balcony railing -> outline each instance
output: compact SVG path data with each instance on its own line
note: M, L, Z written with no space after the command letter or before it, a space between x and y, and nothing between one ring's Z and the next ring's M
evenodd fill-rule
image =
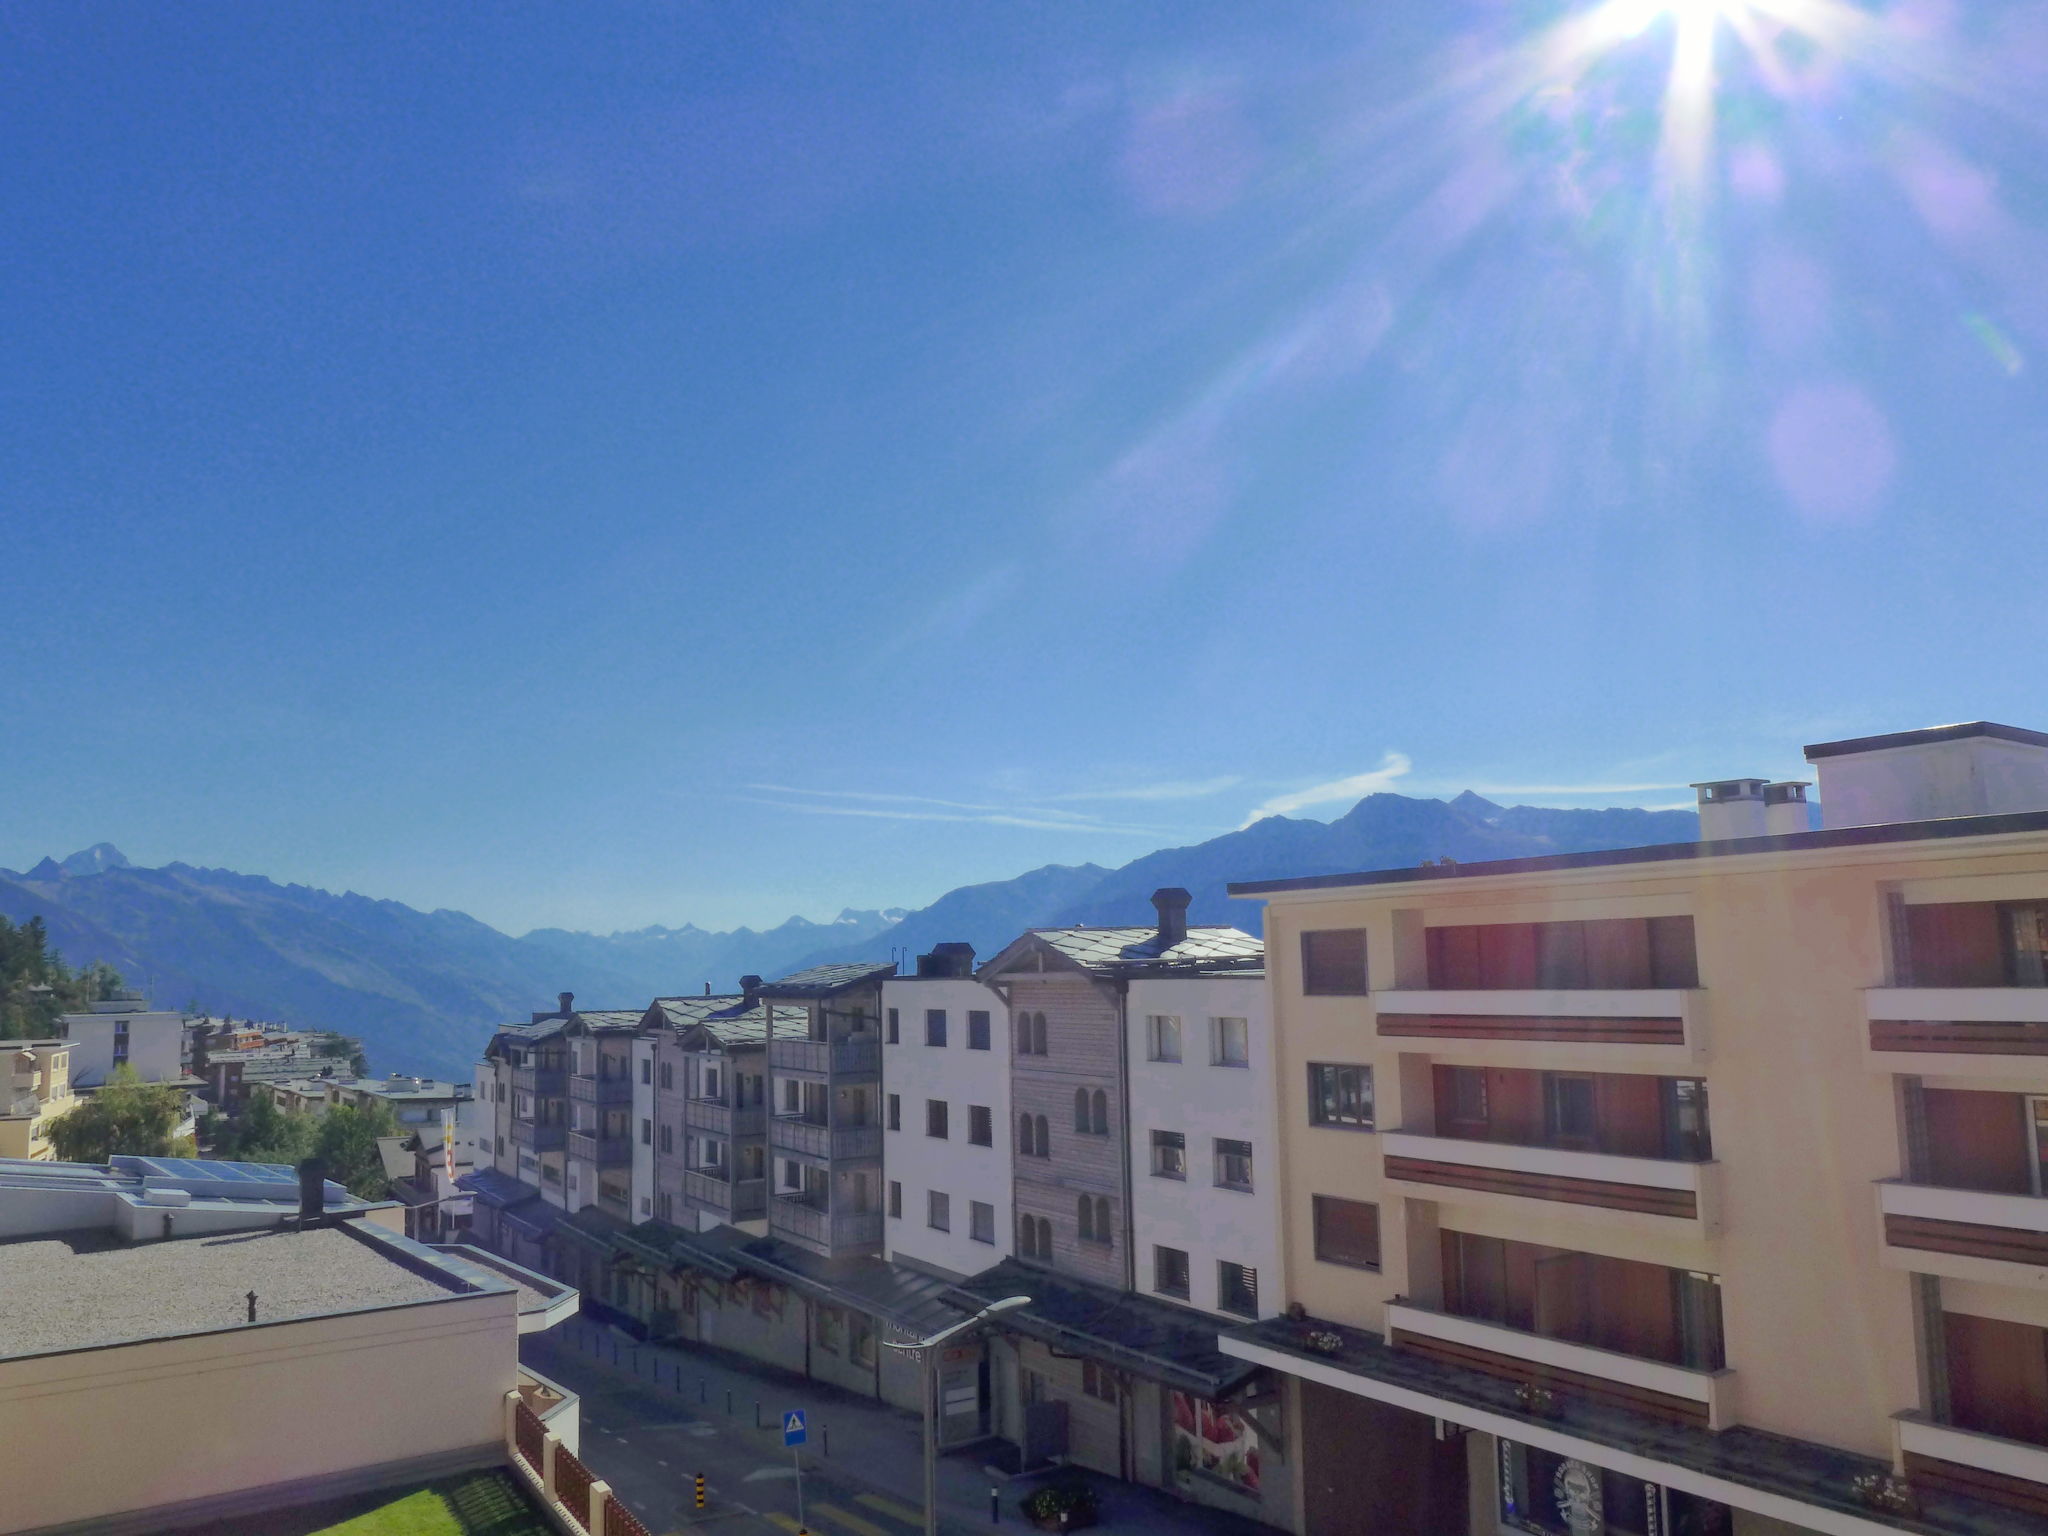
M2048 1447L1936 1423L1920 1413L1897 1414L1894 1422L1899 1451L1906 1473L1914 1482L1947 1492L1975 1496L2040 1516L2048 1516Z
M512 1076L514 1089L543 1097L555 1097L565 1095L568 1076L566 1069L556 1068L518 1067L513 1070Z
M1376 994L1377 1032L1382 1038L1554 1042L1613 1045L1698 1047L1692 1022L1691 992L1684 990L1599 989L1595 990L1397 990Z
M1714 1164L1631 1157L1389 1131L1380 1137L1386 1178L1401 1183L1432 1187L1415 1192L1429 1198L1434 1188L1448 1188L1659 1217L1699 1221L1707 1216Z
M512 1123L512 1140L517 1144L528 1147L535 1151L559 1151L566 1145L567 1127L562 1123L542 1124L515 1118Z
M1983 987L1979 988L1878 988L1865 991L1870 1046L1873 1051L2033 1057L2048 1055L2048 987Z
M771 1232L835 1250L848 1247L878 1244L882 1239L883 1219L881 1212L835 1213L810 1205L805 1197L782 1195L772 1201L769 1216Z
M777 1039L770 1042L769 1057L771 1070L802 1072L832 1077L880 1074L880 1043L876 1036L863 1034L835 1041L791 1040Z
M622 1166L630 1163L632 1144L628 1136L604 1136L571 1130L567 1138L567 1151L572 1158L594 1163L600 1167Z
M633 1082L628 1076L595 1077L578 1074L569 1079L569 1096L578 1102L615 1106L631 1104L633 1097Z
M775 1149L827 1160L876 1159L882 1155L882 1132L879 1126L830 1127L791 1117L776 1117L770 1124L769 1143Z
M1985 1272L1970 1265L1945 1264L1931 1254L1964 1260L1987 1260L2024 1265L2036 1271L2048 1267L2048 1197L1953 1189L1887 1180L1877 1185L1886 1248L1910 1251L1896 1255L1897 1266L1929 1273L1954 1273L1961 1279Z
M714 1211L735 1222L762 1217L766 1211L766 1180L761 1178L730 1181L715 1173L691 1170L684 1174L684 1192L691 1202Z
M764 1105L756 1104L736 1109L720 1101L691 1099L684 1104L684 1122L689 1128L730 1139L763 1135L766 1125L766 1110Z
M1533 1388L1591 1399L1661 1419L1716 1429L1727 1427L1732 1404L1732 1372L1701 1370L1555 1339L1488 1322L1458 1316L1400 1301L1385 1308L1389 1342L1450 1364L1529 1384Z

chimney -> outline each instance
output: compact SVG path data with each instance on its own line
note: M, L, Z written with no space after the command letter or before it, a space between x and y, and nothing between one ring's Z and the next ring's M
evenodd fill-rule
M1698 794L1701 841L1717 841L1766 835L1767 829L1763 779L1745 778L1691 784Z
M565 991L558 994L558 1012L559 1016L566 1019L572 1015L574 993Z
M325 1161L318 1157L309 1157L297 1165L300 1196L299 1223L302 1228L319 1224L325 1218Z
M1805 832L1812 829L1809 805L1805 795L1811 781L1781 781L1765 785L1763 793L1765 809L1766 832L1771 836Z
M974 964L974 948L970 943L955 941L937 943L932 952L917 957L916 974L921 977L962 978L972 976Z
M754 1002L763 983L761 975L743 975L740 979L740 984L745 1001L749 1004Z
M2048 734L1982 720L1806 746L1804 755L1816 772L1824 826L1835 828L2048 810Z
M1190 893L1184 888L1173 887L1157 889L1151 898L1157 914L1159 947L1163 950L1183 942L1187 935L1187 911L1192 899Z

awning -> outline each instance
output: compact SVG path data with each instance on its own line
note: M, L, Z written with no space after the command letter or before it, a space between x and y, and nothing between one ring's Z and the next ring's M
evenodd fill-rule
M565 1212L534 1195L520 1205L501 1208L502 1219L531 1237L544 1240L566 1222Z

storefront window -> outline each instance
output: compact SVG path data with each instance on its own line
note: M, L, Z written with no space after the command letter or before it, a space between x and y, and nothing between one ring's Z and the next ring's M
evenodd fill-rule
M1176 1391L1171 1394L1172 1417L1171 1454L1176 1480L1198 1477L1219 1482L1256 1498L1260 1489L1260 1449L1256 1431L1248 1420L1209 1401Z
M1499 1442L1501 1522L1505 1528L1551 1536L1732 1536L1732 1513L1724 1505L1532 1447L1504 1440Z

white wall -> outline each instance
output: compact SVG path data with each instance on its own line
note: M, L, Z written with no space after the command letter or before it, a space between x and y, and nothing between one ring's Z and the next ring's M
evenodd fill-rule
M1280 1196L1273 1044L1265 980L1236 978L1140 978L1129 983L1127 1032L1132 1182L1132 1231L1136 1286L1142 1292L1153 1293L1155 1244L1179 1249L1189 1254L1190 1306L1216 1311L1218 1262L1226 1260L1256 1268L1261 1315L1273 1315L1285 1305L1278 1226ZM1214 1185L1214 1139L1248 1140L1253 1146L1254 1192L1244 1193ZM1212 1019L1235 1016L1248 1020L1249 1066L1229 1067L1211 1064ZM1180 1131L1186 1139L1186 1181L1152 1175L1151 1131ZM1177 1064L1149 1060L1147 1019L1154 1014L1181 1019L1182 1060Z
M658 1069L657 1040L649 1037L637 1037L632 1041L631 1062L633 1097L631 1132L633 1136L630 1195L633 1221L649 1219L654 1213L654 1197L656 1186L654 1163L655 1145L642 1141L641 1124L657 1125L655 1073Z
M74 1042L71 1071L74 1087L83 1088L102 1085L112 1073L117 1020L128 1025L128 1062L146 1082L172 1081L182 1076L183 1014L171 1011L145 1011L133 1013L75 1013L62 1015L67 1038Z
M885 1210L888 1180L902 1185L902 1217L885 1220L885 1250L965 1277L988 1267L1013 1250L1012 1166L1015 1138L1010 1106L1010 1037L1008 1015L998 994L973 979L898 977L884 983L883 1095ZM951 1230L942 1233L928 1226L928 1193L936 1188L950 1197ZM970 1107L975 1104L990 1108L993 1145L983 1148L970 1143ZM994 1207L993 1244L971 1238L971 1202L984 1202ZM927 1136L926 1103L939 1098L948 1103L949 1136L944 1141ZM968 1013L973 1009L990 1013L989 1050L968 1049ZM947 1044L942 1048L926 1046L926 1012L942 1008L947 1016ZM901 1131L886 1130L888 1095L900 1096ZM887 1045L887 1009L899 1012L899 1044Z

